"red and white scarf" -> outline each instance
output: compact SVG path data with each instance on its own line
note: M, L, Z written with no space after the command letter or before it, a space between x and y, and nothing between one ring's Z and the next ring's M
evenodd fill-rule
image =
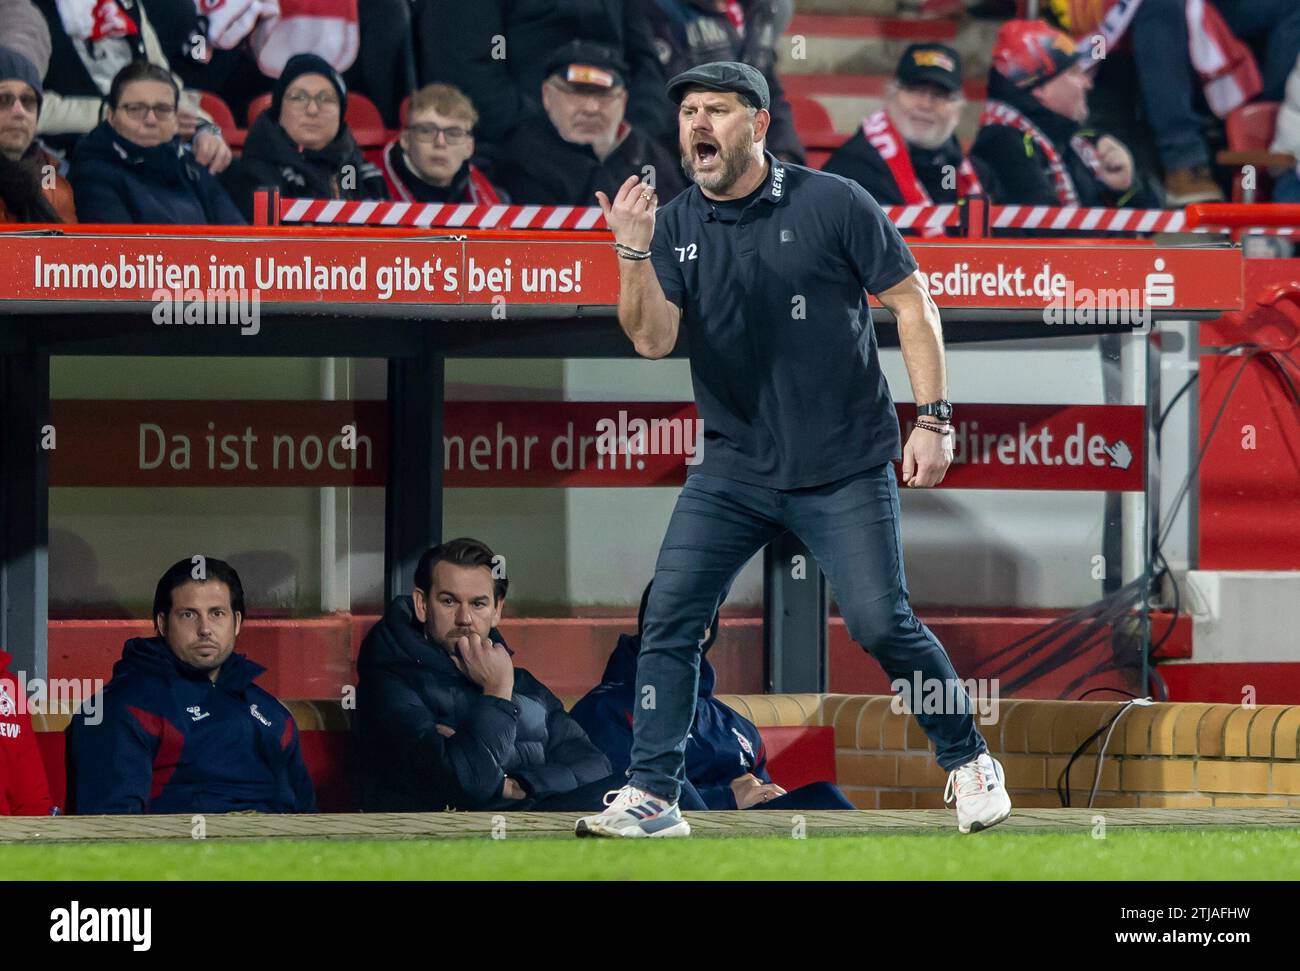
M985 104L979 120L980 129L988 125L1006 125L1017 129L1029 137L1048 163L1049 171L1060 206L1079 205L1078 193L1061 153L1044 132L1013 106L990 98ZM1097 180L1101 178L1102 167L1094 144L1080 133L1071 136L1070 147L1084 162Z
M133 36L139 32L136 22L127 15L117 0L57 0L57 9L65 32L72 40L98 42L106 39Z
M1200 79L1207 104L1218 117L1226 117L1231 111L1255 97L1263 88L1259 69L1249 48L1230 31L1219 12L1205 0L1185 0L1184 11L1188 30L1189 58ZM1143 0L1104 0L1108 8L1098 24L1095 17L1096 7L1091 3L1086 5L1076 0L1070 4L1071 26L1076 35L1088 33L1080 42L1081 47L1092 44L1095 38L1104 40L1108 50L1119 44Z
M900 134L886 110L882 108L864 119L862 129L864 137L877 151L888 167L906 205L932 205L933 201L923 183L916 174L905 139ZM963 155L957 170L956 194L959 200L983 193L983 187L969 158ZM935 227L923 231L923 235L942 235L943 229Z
M495 205L500 203L500 198L496 190L478 167L469 162L465 192L467 202L476 205ZM393 151L398 142L393 140L387 144L383 151L383 174L393 200L415 203L419 201L405 184L393 159ZM406 160L405 165L410 170L410 163Z

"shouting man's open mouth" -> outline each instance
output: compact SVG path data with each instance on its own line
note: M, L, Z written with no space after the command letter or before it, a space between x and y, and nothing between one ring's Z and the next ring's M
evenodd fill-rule
M720 148L717 142L706 136L696 137L693 147L693 161L696 168L707 169L717 164L721 156Z

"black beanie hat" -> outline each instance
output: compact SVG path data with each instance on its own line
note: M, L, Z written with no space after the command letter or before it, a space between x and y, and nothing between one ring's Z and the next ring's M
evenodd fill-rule
M38 114L43 101L42 77L30 59L23 54L9 47L0 47L0 80L20 80L31 86L35 91L38 102Z
M324 59L314 54L305 53L295 55L288 60L273 89L270 111L273 118L279 122L283 97L291 83L300 76L311 73L319 74L328 79L335 89L340 101L341 123L347 107L347 87L339 73Z

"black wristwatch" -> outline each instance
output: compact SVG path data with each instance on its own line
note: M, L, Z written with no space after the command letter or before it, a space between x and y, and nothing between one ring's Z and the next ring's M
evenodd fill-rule
M917 417L931 417L942 423L951 423L953 410L950 402L944 398L927 404L917 406Z

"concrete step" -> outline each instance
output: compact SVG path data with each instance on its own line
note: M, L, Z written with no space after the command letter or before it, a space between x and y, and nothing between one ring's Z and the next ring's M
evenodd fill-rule
M963 70L967 77L983 77L989 68L992 42L998 26L996 22L972 20L914 20L901 18L854 15L797 14L777 44L778 71L793 73L832 73L891 74L905 47L916 42L937 42L953 46L963 57Z
M896 17L899 9L898 0L795 0L796 15L806 14L870 15L884 17Z
M1185 608L1193 618L1193 659L1198 662L1300 662L1300 571L1261 571L1191 570L1180 586Z
M788 96L811 97L821 103L830 114L835 131L847 136L856 130L864 117L881 107L890 77L885 75L825 74L789 74L781 78ZM983 79L969 79L964 86L967 101L958 124L958 136L966 141L974 138L985 91Z

